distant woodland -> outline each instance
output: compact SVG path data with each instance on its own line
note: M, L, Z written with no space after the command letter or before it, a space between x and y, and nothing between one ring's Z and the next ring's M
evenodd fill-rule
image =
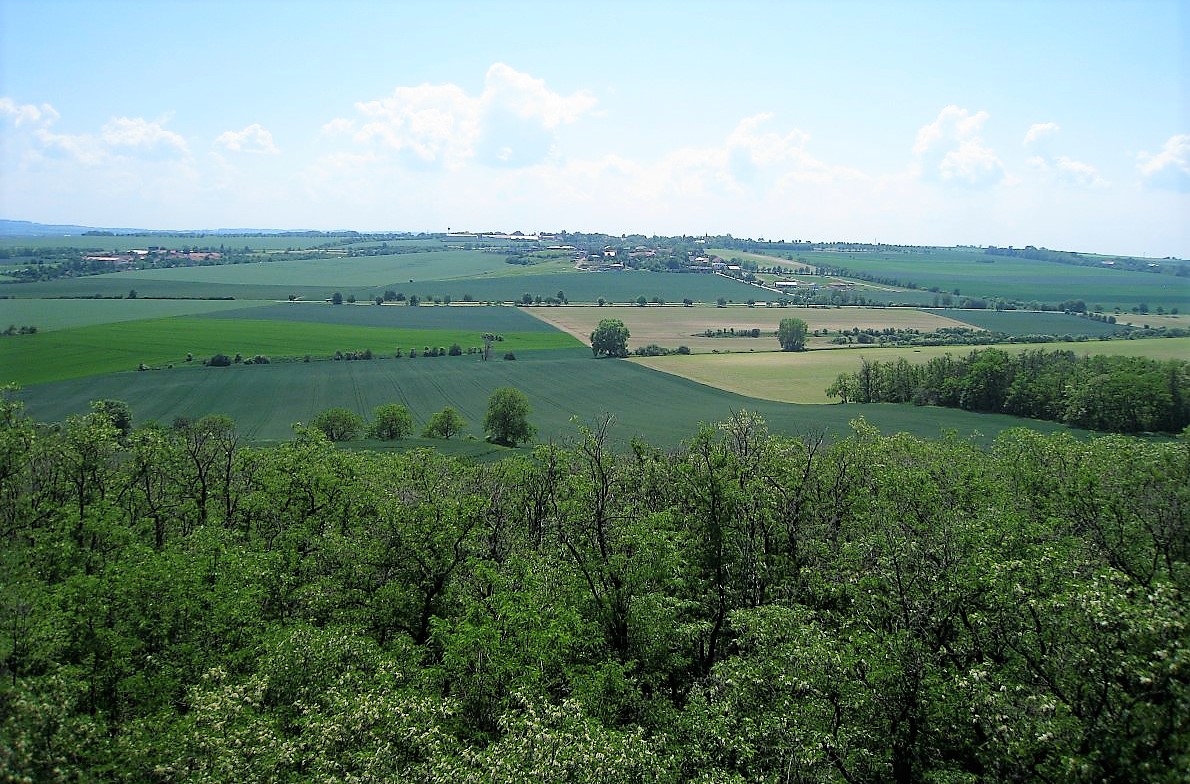
M859 420L843 441L774 436L748 411L693 433L681 447L665 452L640 442L622 453L608 448L608 418L578 428L570 441L490 464L465 463L424 449L406 454L342 451L311 427L276 448L244 448L226 417L135 428L109 403L57 426L36 425L7 397L0 409L0 770L7 781L199 781L648 782L1183 781L1190 764L1190 682L1186 592L1190 584L1190 443L1109 436L1087 440L1008 430L986 449L957 438L930 441L879 434Z
M1177 434L1190 425L1190 363L1181 360L1161 361L1140 357L1094 355L1081 358L1070 351L1025 351L1015 355L994 347L971 352L967 357L941 356L922 364L910 364L906 359L884 362L863 359L857 372L841 374L826 392L844 402L888 402L943 406L983 412L995 412L1062 422L1078 427L1116 433L1164 432Z

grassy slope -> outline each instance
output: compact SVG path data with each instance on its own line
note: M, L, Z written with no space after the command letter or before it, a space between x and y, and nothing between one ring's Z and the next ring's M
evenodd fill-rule
M129 402L139 423L153 418L167 423L175 417L223 413L231 416L251 441L289 438L293 421L309 421L319 410L342 405L365 414L381 403L402 402L411 408L420 427L435 410L454 405L471 423L466 433L479 437L488 395L497 387L511 385L527 392L540 441L573 436L572 416L584 421L606 410L617 417L616 435L622 444L637 434L657 444L672 444L691 435L698 422L720 422L742 407L762 413L774 431L794 434L813 431L846 433L849 420L861 415L888 432L905 430L929 437L948 429L992 435L1005 427L1027 424L1024 419L904 406L795 406L750 399L621 361L591 359L589 352L579 350L545 359L481 362L473 358L391 359L362 362L318 362L223 368L188 367L144 373L124 373L29 387L21 393L31 415L47 422L87 410L90 399L117 398ZM1061 429L1044 423L1030 424L1044 430Z

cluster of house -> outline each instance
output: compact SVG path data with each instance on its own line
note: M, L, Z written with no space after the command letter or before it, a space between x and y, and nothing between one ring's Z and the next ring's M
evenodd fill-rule
M497 240L519 242L534 242L554 240L560 239L560 235L540 233L536 234L526 234L520 231L510 233L500 232L482 232L448 231L446 235L446 241L474 242L482 240Z
M96 255L85 255L82 260L89 261L107 262L117 266L131 266L138 262L150 260L166 260L177 261L186 260L196 262L218 260L222 258L222 253L215 251L185 251L162 248L150 248L146 249L137 249L116 253Z

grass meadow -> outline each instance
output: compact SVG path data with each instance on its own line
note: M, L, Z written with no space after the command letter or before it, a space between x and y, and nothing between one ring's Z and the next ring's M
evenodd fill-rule
M524 360L480 362L473 357L399 359L347 362L324 361L221 368L185 367L143 373L129 372L39 385L20 392L30 414L40 421L57 421L88 410L90 400L112 398L129 402L137 424L152 420L168 423L176 416L230 415L247 441L265 441L291 438L291 426L333 406L344 406L368 416L376 405L398 401L409 407L420 430L431 414L449 405L454 407L470 422L463 435L482 439L482 421L489 394L500 386L516 386L528 395L539 442L576 436L576 425L606 411L617 419L613 437L621 445L638 436L660 445L672 445L693 435L699 422L720 422L742 408L760 412L774 432L847 434L850 420L862 416L886 432L906 431L930 438L949 430L988 439L1004 428L1025 425L1050 432L1066 428L1003 416L897 405L797 406L748 398L621 360L593 359L588 351L528 353Z
M741 394L773 401L810 404L831 402L824 392L840 373L857 371L862 358L883 361L893 361L902 356L912 363L924 363L933 357L948 354L965 355L979 347L922 347L914 348L854 346L847 348L799 352L744 353L634 358L632 362L694 381ZM1002 345L996 347L1011 352L1030 350L1069 350L1081 355L1104 354L1147 357L1160 360L1190 358L1190 337L1157 339L1097 341Z

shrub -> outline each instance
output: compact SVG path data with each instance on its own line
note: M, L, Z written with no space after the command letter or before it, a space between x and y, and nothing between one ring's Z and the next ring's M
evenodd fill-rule
M323 432L329 440L337 442L352 440L359 434L363 427L364 422L363 417L351 410L342 407L328 409L318 414L312 422L312 426Z

